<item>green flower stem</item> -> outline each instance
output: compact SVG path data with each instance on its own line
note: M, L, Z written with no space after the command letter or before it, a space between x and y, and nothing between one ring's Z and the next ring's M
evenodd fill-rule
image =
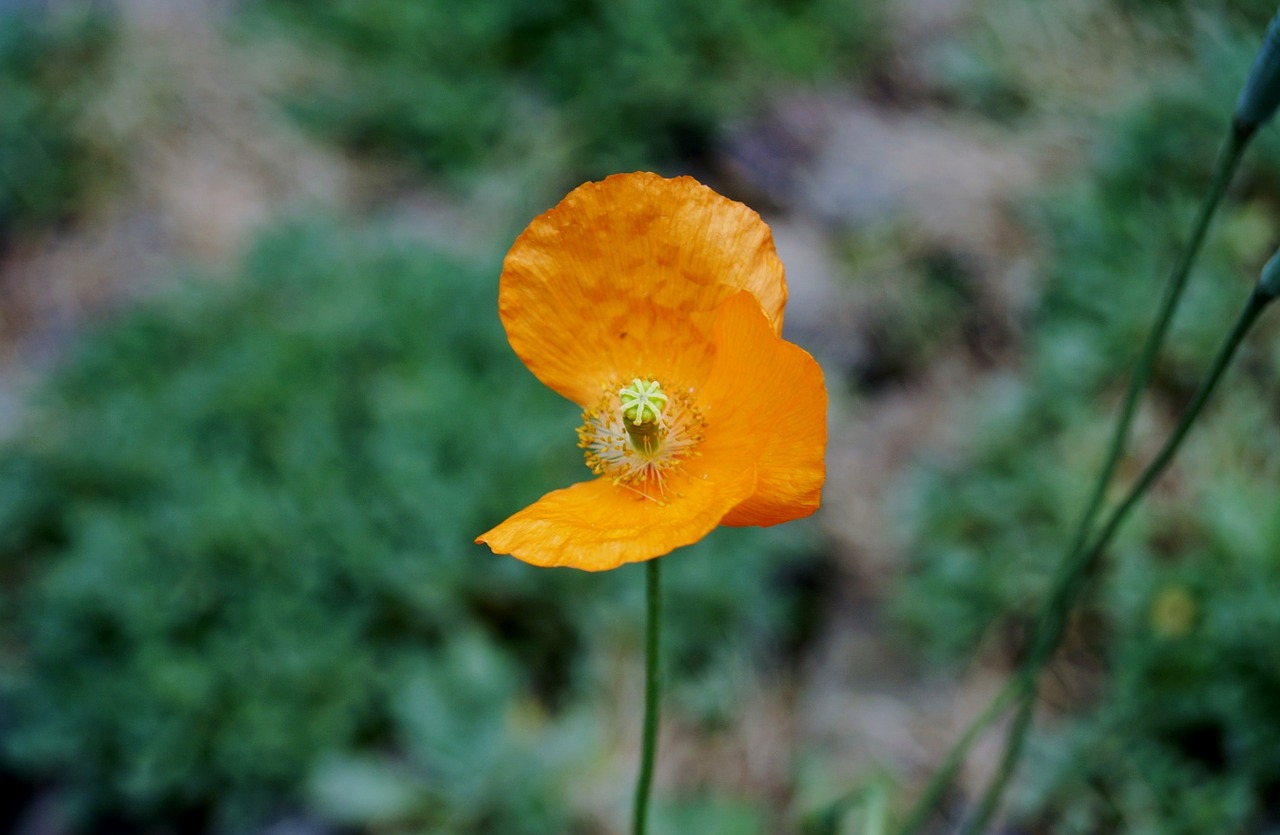
M646 832L650 791L657 744L660 696L662 687L662 678L659 660L660 643L661 588L660 583L660 558L647 560L646 567L647 621L646 626L646 678L643 735L641 761L635 789L632 835L642 835Z
M1183 293L1193 264L1199 252L1211 221L1219 206L1253 132L1233 122L1223 147L1219 152L1209 189L1202 202L1192 228L1192 233L1167 282L1158 312L1143 346L1138 363L1130 379L1121 410L1115 425L1104 464L1099 472L1085 510L1077 524L1063 567L1069 566L1083 547L1101 509L1108 488L1123 455L1138 403L1149 382L1154 366Z
M1277 296L1256 288L1248 298L1229 334L1220 347L1211 367L1186 408L1182 417L1168 439L1120 504L1112 513L1081 561L1079 574L1083 575L1097 562L1101 554L1135 505L1140 501L1171 461L1209 398L1214 391L1242 341L1268 304ZM1065 594L1060 606L1067 607L1070 603Z
M935 772L922 795L913 808L911 816L899 831L904 834L922 831L943 794L950 785L972 746L985 730L999 717L1018 694L1022 679L1014 678L1009 680L987 707L967 728L950 750L942 764Z
M1146 388L1169 327L1181 299L1192 265L1197 257L1208 229L1254 131L1237 120L1233 122L1215 164L1211 182L1193 224L1191 235L1168 279L1156 317L1148 334L1128 386L1109 444L1104 464L1099 471L1085 508L1075 527L1070 546L1060 565L1055 597L1061 596L1072 575L1071 567L1077 562L1095 522L1124 451L1141 395ZM984 730L1000 716L1014 694L1034 700L1036 688L1035 676L1022 675L1011 681L984 712L977 717L949 752L944 764L931 779L899 835L915 835L925 827L932 811L951 782L972 745ZM1056 647L1056 637L1047 651L1051 654Z
M1038 675L1055 651L1061 639L1072 606L1096 567L1106 547L1129 514L1167 467L1218 384L1243 339L1262 312L1276 296L1255 287L1220 347L1211 366L1172 433L1122 501L1112 512L1091 545L1073 556L1067 566L1065 581L1058 584L1037 634L1033 650L1019 675L1024 684L1018 712L1009 733L1000 765L964 833L983 832L996 811L1005 787L1016 765L1030 727L1036 695Z
M963 835L985 832L990 818L994 815L1006 785L1014 770L1021 755L1022 746L1030 726L1038 691L1035 675L1021 674L1013 680L1020 682L1018 709L1009 732L1008 740L997 769L983 796L975 813L963 830Z

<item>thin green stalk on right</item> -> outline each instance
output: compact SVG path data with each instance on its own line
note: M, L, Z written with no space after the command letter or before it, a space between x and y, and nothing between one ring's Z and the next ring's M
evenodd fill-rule
M1220 347L1213 364L1186 408L1182 417L1170 436L1122 501L1110 515L1087 552L1084 561L1085 568L1094 564L1133 508L1142 498L1168 465L1184 440L1191 427L1216 387L1243 339L1264 310L1277 296L1258 287L1252 292L1227 337Z
M1216 161L1210 185L1196 215L1189 238L1169 277L1154 321L1148 333L1129 383L1108 447L1104 461L1059 567L1054 596L1066 588L1075 586L1071 579L1123 455L1141 396L1146 389L1172 320L1181 300L1192 266L1197 258L1212 219L1217 211L1255 129L1235 119ZM1011 699L1034 702L1038 694L1037 670L1048 658L1038 659L1034 650L1025 668L966 729L930 781L899 835L913 835L921 831L973 745L984 730L1000 716ZM1019 709L1019 722L1029 722L1030 709ZM1057 646L1057 637L1044 649L1050 657ZM1046 622L1043 618L1035 634L1045 634ZM1071 593L1067 608L1075 597Z
M1199 253L1211 221L1239 164L1240 159L1254 132L1233 121L1226 140L1217 157L1211 182L1194 221L1191 235L1168 279L1158 312L1142 348L1137 365L1130 378L1123 403L1112 434L1104 463L1097 476L1086 507L1075 528L1070 544L1060 565L1059 583L1068 578L1078 555L1092 530L1126 446L1139 401L1149 382L1155 363L1183 294L1192 267Z
M1052 656L1060 641L1072 606L1099 562L1102 554L1121 525L1169 464L1220 381L1246 334L1275 295L1258 286L1250 295L1231 329L1221 344L1212 364L1170 436L1122 500L1111 513L1090 546L1073 556L1064 582L1056 586L1031 653L1019 676L1026 686L998 768L964 834L983 832L997 809L1004 790L1018 762L1031 723L1039 673Z

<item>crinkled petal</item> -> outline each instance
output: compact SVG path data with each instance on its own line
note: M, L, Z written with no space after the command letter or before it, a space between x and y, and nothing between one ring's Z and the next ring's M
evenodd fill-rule
M500 315L514 351L545 385L585 407L597 402L603 389L636 376L661 376L668 385L699 386L713 362L710 341L716 310L729 295L744 289L756 297L774 333L780 332L786 295L783 269L767 226L755 212L686 177L667 179L648 173L616 175L575 189L559 205L535 219L516 241L504 261L499 298Z
M716 466L691 469L668 481L669 501L661 505L603 477L549 493L475 540L489 545L495 553L508 554L541 567L566 566L593 571L612 569L623 564L663 556L678 547L696 542L710 532L730 509L752 493L755 482L753 467Z
M827 396L820 366L806 351L778 337L752 295L739 293L724 302L714 326L715 364L698 399L707 420L705 454L712 457L727 436L734 444L747 440L756 454L756 485L754 493L731 510L721 523L734 526L772 525L808 516L819 507L825 475Z

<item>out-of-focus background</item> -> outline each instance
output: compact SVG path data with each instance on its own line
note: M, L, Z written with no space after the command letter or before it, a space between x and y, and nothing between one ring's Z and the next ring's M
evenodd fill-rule
M690 174L760 210L773 227L792 287L786 333L822 361L833 401L826 506L812 520L775 529L723 530L665 559L668 682L655 801L656 833L853 833L901 816L961 729L1009 675L1104 448L1110 417L1274 4L1255 0L215 0L0 1L0 830L18 834L622 833L640 741L642 578L635 566L600 575L534 569L471 544L473 536L548 490L587 476L575 443L576 409L536 383L507 348L494 305L500 259L520 228L579 182L624 169ZM1275 321L1263 321L1186 452L1118 539L1052 673L1004 832L1280 832L1280 348ZM1130 478L1165 435L1278 236L1280 145L1268 128L1250 152L1204 253L1122 470ZM998 737L981 743L944 808L955 821L992 768Z

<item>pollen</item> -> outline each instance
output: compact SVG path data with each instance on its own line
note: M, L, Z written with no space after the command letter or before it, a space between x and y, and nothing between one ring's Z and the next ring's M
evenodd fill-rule
M664 505L669 498L668 482L696 452L696 447L702 440L705 421L692 399L692 392L677 390L668 394L658 381L637 378L624 388L606 391L596 406L583 411L584 424L578 429L579 447L583 449L587 465L593 473L611 478L613 483Z

